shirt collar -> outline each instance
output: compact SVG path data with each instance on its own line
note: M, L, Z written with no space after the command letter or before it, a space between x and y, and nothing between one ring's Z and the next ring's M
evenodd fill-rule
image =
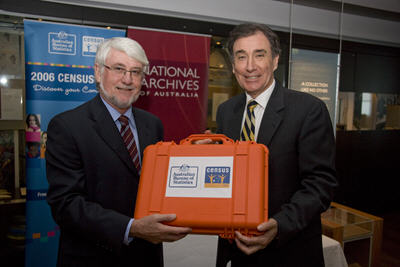
M112 117L114 122L116 122L121 115L121 114L108 103L104 100L102 96L100 96L107 109ZM128 118L131 123L132 124L134 125L135 124L131 122L135 121L133 120L133 116L132 109L128 109L123 115L124 115Z
M276 84L275 79L274 79L271 85L258 96L254 99L257 103L260 106L264 109L266 108L267 104ZM254 100L253 99L246 91L246 102L247 104L250 100Z

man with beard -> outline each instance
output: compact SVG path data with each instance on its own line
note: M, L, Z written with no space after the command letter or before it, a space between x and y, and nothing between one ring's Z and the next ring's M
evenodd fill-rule
M176 214L155 214L139 219L133 218L140 173L140 165L144 148L163 139L163 127L161 121L152 114L132 106L139 96L142 81L148 65L148 60L142 47L132 39L119 37L107 40L98 47L94 68L99 94L88 102L74 109L55 116L49 123L46 154L47 174L49 185L47 197L54 219L61 229L58 258L58 266L163 266L162 242L179 240L191 231L191 228L166 226L163 222L174 221Z

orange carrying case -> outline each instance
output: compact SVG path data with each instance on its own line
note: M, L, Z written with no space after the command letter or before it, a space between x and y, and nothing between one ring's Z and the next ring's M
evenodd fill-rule
M268 219L268 149L262 144L251 141L234 141L221 134L196 134L182 140L178 146L175 142L160 142L145 148L134 218L138 219L148 215L158 213L167 214L172 213L177 215L176 220L167 223L167 225L192 227L192 233L203 234L218 234L224 238L234 238L234 230L250 236L260 234L255 227ZM195 141L209 138L219 144L194 144Z

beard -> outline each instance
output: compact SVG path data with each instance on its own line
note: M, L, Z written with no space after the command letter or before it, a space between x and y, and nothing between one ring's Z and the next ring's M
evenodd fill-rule
M124 109L131 107L134 102L138 99L139 95L139 94L132 95L127 101L122 101L116 97L116 96L109 93L105 90L102 82L100 82L99 85L100 91L106 100L107 100L113 105L117 107L117 108Z

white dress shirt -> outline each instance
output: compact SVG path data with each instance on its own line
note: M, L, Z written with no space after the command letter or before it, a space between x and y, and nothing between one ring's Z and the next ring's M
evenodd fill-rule
M266 107L272 93L274 89L276 83L274 78L272 83L267 89L254 99L246 92L246 106L244 110L241 129L243 129L243 127L245 120L247 109L247 105L251 99L256 101L258 105L254 108L255 124L255 140L257 140L262 118Z

